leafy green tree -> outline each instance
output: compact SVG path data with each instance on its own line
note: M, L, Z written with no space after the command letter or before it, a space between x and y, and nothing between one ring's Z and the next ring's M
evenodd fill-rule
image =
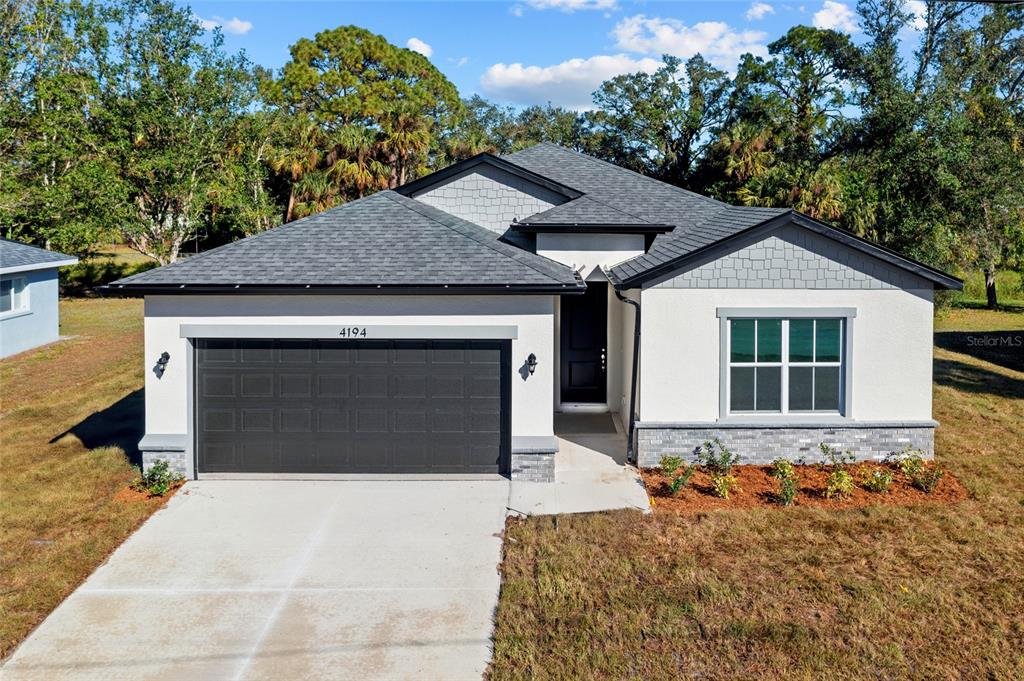
M0 12L0 207L0 229L9 236L46 245L77 254L88 254L108 237L112 228L123 216L123 189L95 123L102 106L87 47L105 36L101 12L95 6L57 0L6 2Z
M635 73L618 76L604 83L594 94L594 103L598 107L589 117L601 155L637 171L680 186L687 186L708 145L714 141L712 135L727 119L731 81L725 72L713 67L699 54L685 62L665 54L662 66L653 73Z
M280 78L264 89L270 102L303 124L317 126L317 162L299 173L291 173L292 189L286 219L321 206L327 207L381 188L397 186L421 174L445 156L442 141L445 131L457 124L464 111L456 89L422 54L393 45L381 36L353 25L320 32L312 39L301 39L291 47L291 60L283 67ZM302 211L294 209L297 194L302 192ZM308 135L302 146L307 146L312 137ZM316 172L304 182L305 174ZM312 159L304 150L302 158Z
M949 102L946 115L936 121L932 129L952 155L951 174L957 178L957 188L947 196L947 205L954 227L961 264L982 270L985 277L987 304L992 308L997 307L996 275L1000 267L1016 265L1024 255L1024 104L1022 100L1024 76L1024 7L995 6L987 10L974 25L953 25L944 37L938 56L940 66L935 77L937 96Z
M130 246L162 263L174 262L186 241L197 237L211 202L211 190L223 192L231 174L225 168L225 146L242 133L242 113L254 103L257 81L245 56L225 54L219 30L208 41L191 12L163 0L125 0L111 8L109 38L98 51L98 71L105 118L103 125L108 142L107 154L115 163L133 209L131 217L120 224L123 237ZM244 190L245 180L231 191Z

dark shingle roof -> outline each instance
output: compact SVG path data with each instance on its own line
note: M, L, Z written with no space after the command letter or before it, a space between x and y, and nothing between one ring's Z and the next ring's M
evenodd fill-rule
M229 287L345 288L404 287L477 287L495 289L510 287L543 290L568 290L582 287L572 268L500 241L489 230L388 190L211 250L164 267L148 271L111 283L110 290L142 291L183 286L187 289Z
M543 143L503 157L509 162L568 185L585 193L583 197L522 220L525 224L570 222L561 218L560 209L567 215L571 205L588 199L587 212L600 211L599 215L587 215L593 223L628 225L659 224L674 225L673 231L657 236L648 252L612 269L620 279L626 279L785 213L788 209L734 206L673 186L606 162L548 143Z
M17 242L0 238L0 271L25 271L72 264L78 261L76 257Z

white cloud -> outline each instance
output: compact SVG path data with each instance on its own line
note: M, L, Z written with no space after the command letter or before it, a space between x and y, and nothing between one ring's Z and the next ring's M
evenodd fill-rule
M609 10L617 8L617 0L526 0L527 4L532 8L541 10L552 9L556 9L569 13L579 10Z
M410 37L406 43L406 47L411 50L419 53L428 58L433 55L433 47L417 37Z
M767 56L764 32L751 30L737 31L724 22L701 22L689 26L678 20L638 15L621 20L612 31L619 48L633 52L649 54L669 54L685 59L699 53L716 66L729 70L734 70L741 55L748 52L758 56Z
M509 9L510 14L517 17L523 17L524 9L522 5L517 4L513 6Z
M770 14L774 14L775 10L773 6L764 2L756 1L755 0L747 11L745 16L747 20L759 20Z
M821 9L813 15L813 26L822 29L830 29L853 33L859 32L860 28L857 23L857 18L853 10L846 4L832 0L825 0Z
M481 86L490 95L504 100L521 104L543 104L548 102L576 110L585 110L592 107L591 95L601 83L617 75L641 71L654 72L661 64L660 60L649 58L636 59L623 54L571 59L551 66L525 66L520 63L507 64L497 63L488 68L481 78Z
M469 60L468 57L465 57L465 56L458 59L456 65L457 67L461 67L467 64Z
M927 26L926 15L927 17L927 4L922 0L906 0L905 5L905 10L912 15L908 23L909 27L916 31L924 30Z
M251 22L234 17L230 19L226 19L220 16L214 16L210 19L205 19L196 15L196 18L204 30L210 31L219 26L223 32L228 34L243 35L249 32L254 27Z

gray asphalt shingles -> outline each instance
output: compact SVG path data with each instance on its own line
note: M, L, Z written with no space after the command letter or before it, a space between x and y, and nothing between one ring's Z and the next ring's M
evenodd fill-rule
M503 157L508 162L583 192L586 196L522 220L526 223L563 224L558 214L571 214L569 204L585 201L588 212L600 211L599 215L588 216L594 224L642 225L651 223L675 225L672 231L656 237L649 252L612 268L613 275L621 279L646 271L788 212L789 209L734 206L673 186L606 162L548 143L542 143Z
M6 239L0 238L0 268L17 267L24 267L36 265L45 266L51 263L55 263L74 260L73 256Z
M500 286L505 285L578 286L577 276L569 267L497 240L495 233L427 205L387 190L165 266L113 282L112 287L143 285L184 285L397 286Z

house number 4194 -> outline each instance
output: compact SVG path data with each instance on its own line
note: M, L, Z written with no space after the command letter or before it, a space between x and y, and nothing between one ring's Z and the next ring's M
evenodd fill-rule
M365 327L357 327L346 327L341 329L339 334L342 337L346 338L367 337L367 331Z

